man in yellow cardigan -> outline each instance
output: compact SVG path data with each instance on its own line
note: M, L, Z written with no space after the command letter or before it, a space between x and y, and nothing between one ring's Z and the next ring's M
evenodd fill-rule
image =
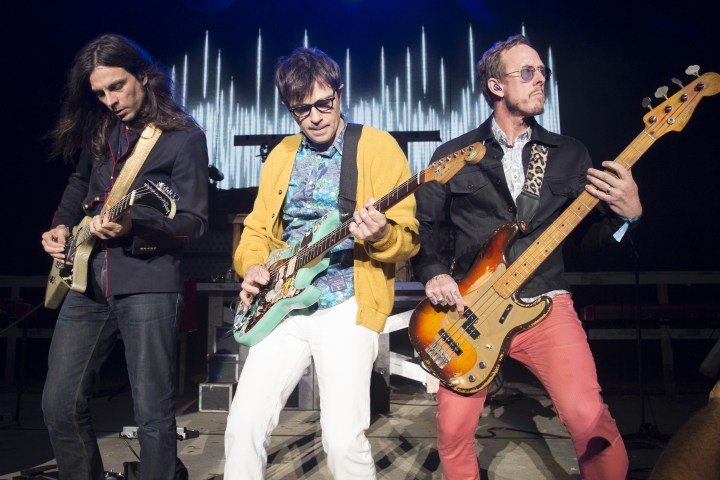
M378 337L393 306L395 263L407 260L420 249L414 199L411 195L381 214L372 204L411 177L408 162L396 141L388 133L364 125L357 147L357 171L356 206L349 228L351 236L328 251L329 267L314 278L312 285L320 291L319 300L306 308L293 310L281 323L250 349L228 417L225 438L225 479L251 480L264 478L267 461L266 449L280 412L311 360L315 364L320 394L322 441L329 468L336 479L376 479L370 445L365 435L370 421L370 376L378 349ZM245 221L242 237L234 256L234 268L243 278L240 299L246 309L271 277L266 265L270 252L298 244L328 214L337 211L342 159L347 123L340 110L343 87L337 63L318 49L299 48L276 64L275 81L281 99L300 127L301 133L285 138L270 154L261 172L258 194L252 211Z

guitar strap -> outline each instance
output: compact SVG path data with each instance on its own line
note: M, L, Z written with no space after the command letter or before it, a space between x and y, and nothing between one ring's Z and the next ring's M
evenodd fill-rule
M357 161L357 149L363 126L362 124L348 123L344 136L340 175L340 180L338 200L338 206L340 213L340 218L341 222L345 222L354 213L356 205L356 197L358 176Z
M548 150L547 146L534 143L531 148L530 159L526 175L525 183L521 192L517 199L518 223L523 232L529 224L535 214L539 204L540 192L543 181L548 158Z
M109 194L101 213L104 213L126 195L128 191L144 162L163 131L150 122L142 132L130 156L127 160Z

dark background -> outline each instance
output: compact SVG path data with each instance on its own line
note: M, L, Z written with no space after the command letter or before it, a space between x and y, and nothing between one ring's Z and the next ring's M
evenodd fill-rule
M585 141L595 161L615 158L643 128L641 98L652 97L657 87L666 85L675 91L670 78L689 79L683 72L688 65L699 64L702 72L720 70L711 13L688 1L647 6L608 2L484 2L473 0L343 0L308 2L186 1L52 2L3 1L2 17L10 28L3 28L4 62L3 108L6 137L1 188L4 230L4 260L0 265L0 274L47 274L49 260L40 248L40 234L47 229L70 170L61 161L47 159L48 143L41 138L56 118L65 74L77 49L97 35L108 32L123 33L137 41L157 59L168 64L179 63L185 51L200 55L207 30L238 83L253 76L257 32L262 29L264 49L286 54L299 45L306 30L313 45L338 58L350 46L358 63L367 55L368 75L377 79L375 60L381 46L402 54L406 45L417 45L421 27L433 42L432 55L442 56L448 68L467 65L467 26L473 25L476 59L495 41L519 32L522 26L543 57L551 46L559 89L562 133ZM685 131L666 134L643 157L634 170L646 211L634 237L642 270L720 270L720 256L715 247L720 240L716 220L718 168L715 116L720 110L720 97L703 98ZM587 256L568 250L569 270L632 270L634 263L627 247L620 247L617 255ZM272 90L268 74L265 92Z
M221 48L224 63L239 85L254 80L256 39L262 29L263 48L274 56L285 55L300 44L306 29L313 45L340 59L348 47L371 85L376 85L378 51L384 46L391 61L401 58L408 44L417 51L421 28L432 41L430 55L443 58L449 70L467 69L467 26L473 26L476 60L493 42L520 32L522 25L542 58L551 46L560 96L561 133L582 139L596 162L615 158L643 129L641 100L664 84L675 91L670 78L688 79L684 72L689 65L700 64L701 72L720 71L716 19L709 10L710 2L625 2L430 0L213 1L187 0L55 1L3 0L0 9L4 82L0 102L5 134L0 181L3 229L1 275L46 275L51 261L42 250L39 237L48 227L70 171L60 160L47 158L48 143L42 139L56 118L66 72L76 51L97 35L113 31L130 36L165 64L179 64L186 52L198 59L208 31L214 52ZM643 220L633 235L641 270L720 271L717 186L720 178L716 116L720 111L720 95L702 100L685 130L659 138L633 170L644 204ZM657 343L646 342L644 362L645 380L639 383L635 340L591 342L604 391L652 390L662 389L662 361ZM715 340L675 341L678 388L707 394L709 378L698 378L697 368ZM625 244L602 254L588 255L566 248L567 266L570 271L630 271L637 265L629 246ZM633 303L636 291L631 285L572 287L578 309L591 303ZM206 340L202 314L195 335L188 335L187 393L206 380ZM36 339L25 362L18 351L18 371L24 372L25 389L40 393L46 370L48 339ZM718 287L711 285L671 285L671 302L717 304ZM99 391L115 394L127 386L121 351L117 350L107 363ZM55 312L42 309L23 326L52 328ZM658 303L656 287L649 284L636 290L644 303ZM186 312L205 312L204 299L200 298ZM33 305L42 301L39 288L28 301ZM266 72L265 94L272 92L271 78ZM512 382L516 373L510 360L508 374ZM17 465L25 468L37 463L36 459ZM48 444L36 448L49 453ZM215 208L232 209L216 202Z

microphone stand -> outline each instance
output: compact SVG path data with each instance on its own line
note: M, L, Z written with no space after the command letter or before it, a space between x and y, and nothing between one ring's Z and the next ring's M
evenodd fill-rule
M624 440L630 440L653 439L657 441L667 442L668 436L660 433L656 425L647 422L646 418L644 377L643 372L642 335L640 312L640 282L639 278L640 266L640 257L637 248L629 231L626 235L632 250L632 255L634 262L634 318L636 329L638 378L640 402L640 423L638 431L636 433L623 436Z

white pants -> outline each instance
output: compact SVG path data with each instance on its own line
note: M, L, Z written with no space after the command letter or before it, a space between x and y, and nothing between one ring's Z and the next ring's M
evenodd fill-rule
M312 359L315 365L320 395L322 442L329 468L335 479L376 479L375 467L369 442L364 434L370 424L370 377L378 349L378 333L356 324L357 304L354 297L334 307L317 311L310 316L296 315L288 317L265 338L251 348L242 370L234 399L228 416L225 437L225 462L224 479L229 480L254 480L263 478L267 463L267 448L270 444L271 433L278 424L280 412Z

